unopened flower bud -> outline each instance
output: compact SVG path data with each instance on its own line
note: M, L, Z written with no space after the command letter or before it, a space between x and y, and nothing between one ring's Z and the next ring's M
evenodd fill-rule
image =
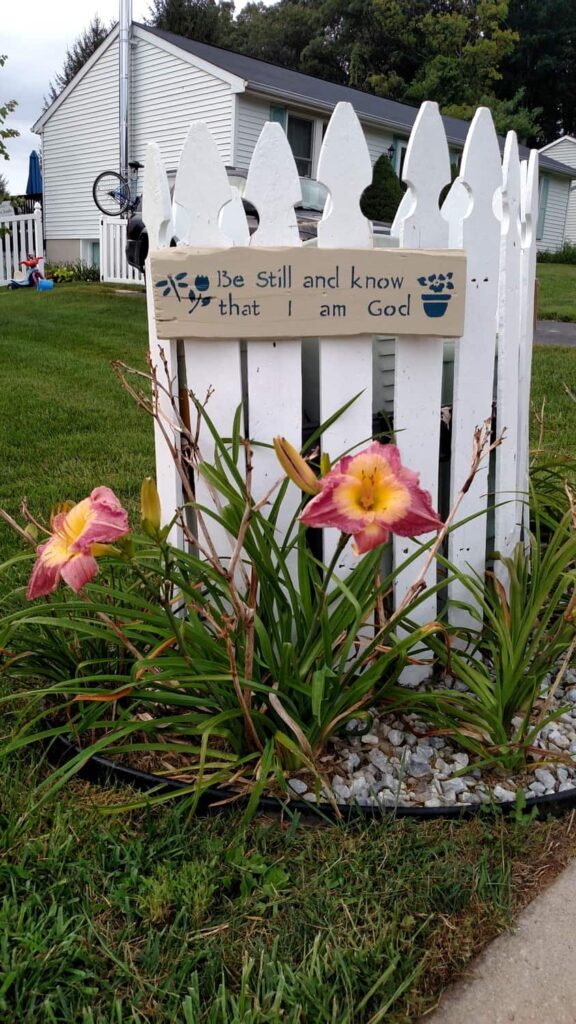
M144 479L141 489L141 520L144 531L150 536L155 537L160 529L161 521L161 510L160 501L155 481L150 476Z
M320 493L322 488L312 469L295 448L284 437L274 437L273 442L276 455L287 476L304 492L311 495L316 495Z

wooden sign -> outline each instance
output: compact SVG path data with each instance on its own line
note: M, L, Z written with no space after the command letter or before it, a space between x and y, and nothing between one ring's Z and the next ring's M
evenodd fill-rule
M162 338L265 339L369 334L459 336L463 333L466 271L465 253L455 250L264 248L195 249L186 247L159 250L151 253L151 279L158 336Z

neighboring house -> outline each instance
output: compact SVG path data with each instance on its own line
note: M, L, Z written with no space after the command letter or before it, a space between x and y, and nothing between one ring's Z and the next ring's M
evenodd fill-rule
M400 173L417 108L338 85L239 54L134 23L132 31L130 97L130 159L144 161L147 142L157 141L169 172L174 173L187 130L192 120L202 120L209 126L227 166L246 169L263 125L269 120L279 121L285 129L301 176L313 179L315 175L324 131L335 104L342 99L352 103L362 123L373 162L386 152ZM99 172L119 167L119 108L118 31L117 27L33 127L42 137L45 231L48 259L98 261L99 213L92 199L92 183ZM572 170L545 155L541 160L549 204L567 205ZM444 118L453 163L458 163L468 126L465 121ZM563 240L563 225L549 217L544 203L545 247L559 247Z
M576 178L576 139L568 134L541 148L540 153L549 158L560 161L564 164L574 169L574 177ZM576 245L576 181L571 181L569 196L565 213L565 222L564 241ZM551 207L550 192L551 183L545 172L541 176L540 188L542 204L545 208ZM547 240L546 224L543 223L541 235L544 241ZM562 215L562 208L560 206L556 216L559 221ZM556 248L555 244L545 247Z

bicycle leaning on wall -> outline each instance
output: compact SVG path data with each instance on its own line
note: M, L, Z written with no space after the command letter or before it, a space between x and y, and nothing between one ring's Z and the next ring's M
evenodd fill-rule
M140 208L141 200L141 195L138 188L139 172L143 165L137 161L131 161L129 165L129 178L125 177L116 171L110 170L103 171L94 181L92 192L94 201L99 210L106 216L120 216L124 214L131 215Z

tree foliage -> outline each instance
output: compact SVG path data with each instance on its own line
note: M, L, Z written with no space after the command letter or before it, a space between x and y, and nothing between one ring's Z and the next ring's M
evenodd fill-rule
M533 144L551 140L563 132L576 134L576 0L280 0L267 7L262 0L252 0L234 17L234 0L150 0L148 23L160 29L233 50L341 84L417 106L424 99L436 100L445 114L468 119L479 104L490 106L500 133L514 127L520 137ZM48 102L52 102L104 39L109 29L96 15L67 53L62 70L50 86ZM4 118L11 110L2 106Z
M506 90L504 72L519 47L520 31L509 17L509 1L513 7L561 6L576 9L575 0L282 0L268 7L260 0L249 3L233 21L230 0L152 0L150 24L201 41L229 47L240 52L322 78L414 105L425 99L435 99L445 113L468 119L480 103L492 107L499 131L515 128L522 137L534 137L538 132L537 115L540 104L522 91L524 76Z
M530 108L539 107L540 130L529 136L529 141L540 145L553 140L561 134L576 134L576 3L572 0L509 0L509 23L518 36L518 43L505 63L499 94L507 99L520 89L524 89L524 104Z
M87 28L78 36L72 46L67 50L62 69L49 84L48 96L44 99L44 110L48 107L60 94L98 48L112 29L113 25L106 25L96 13Z
M6 121L10 114L13 113L17 106L16 100L10 100L3 103L0 102L0 157L8 160L9 156L5 140L18 137L19 133L16 129L8 127L4 127ZM0 70L5 64L8 56L0 54Z
M232 44L234 4L231 0L177 0L152 0L148 20L154 27L213 45L224 46Z

